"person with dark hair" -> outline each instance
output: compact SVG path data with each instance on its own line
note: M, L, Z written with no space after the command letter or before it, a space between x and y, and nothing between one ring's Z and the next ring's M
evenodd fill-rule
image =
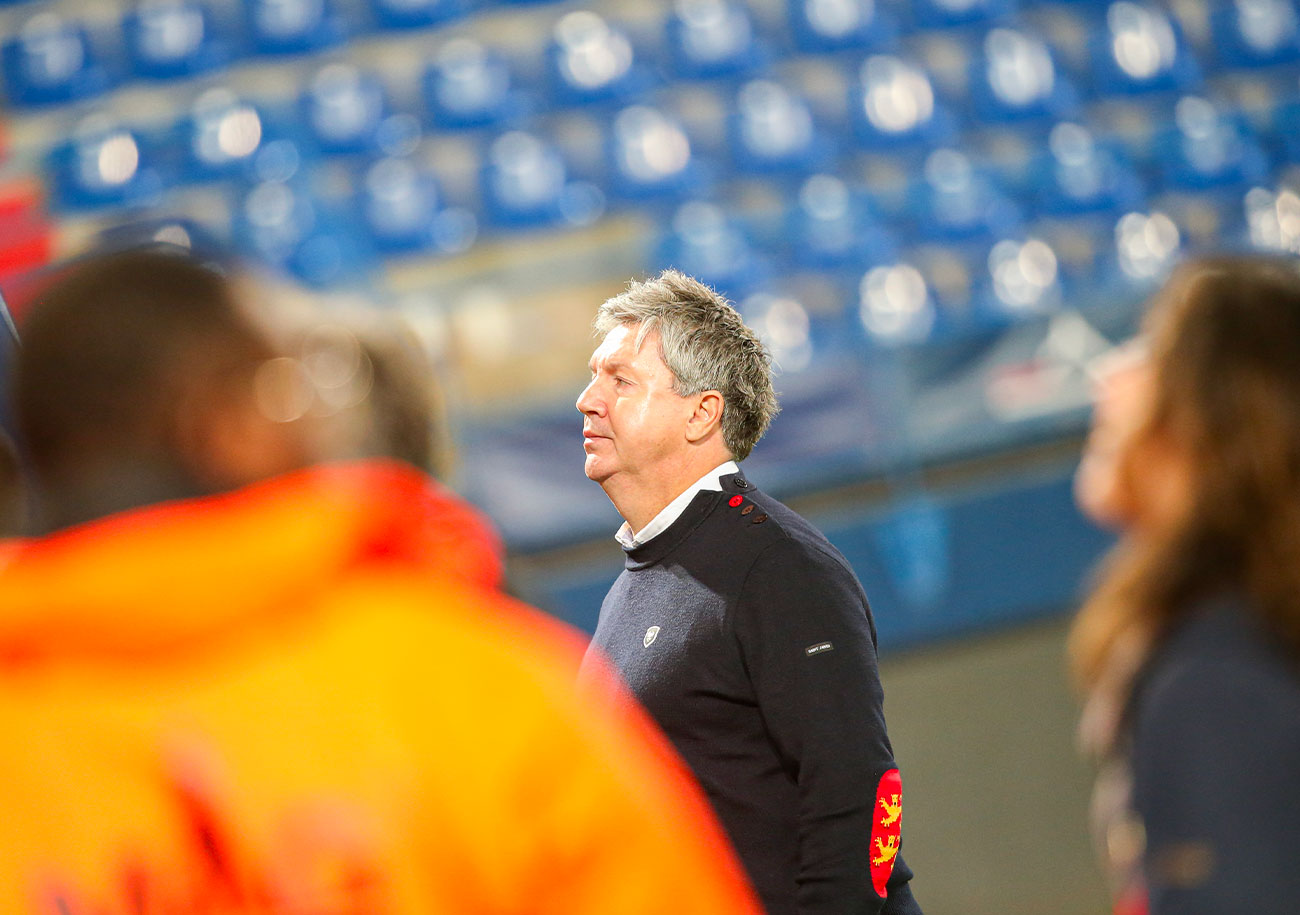
M604 600L585 670L600 669L606 656L691 765L729 833L770 915L826 913L920 913L910 889L911 871L901 859L902 787L886 730L876 654L876 632L865 594L846 559L808 522L752 485L739 469L778 410L768 353L734 308L709 287L673 270L635 284L600 307L594 326L603 339L591 359L591 381L576 402L584 416L585 475L600 485L626 521L616 536L626 553L625 569Z
M406 464L376 460L312 467L313 376L246 307L271 308L260 287L182 256L154 251L88 257L57 274L28 309L15 382L16 414L41 494L41 537L0 543L0 731L7 740L0 766L0 911L36 913L501 913L757 913L757 904L702 795L667 744L635 706L612 711L583 697L572 683L582 651L574 635L464 572L464 556L436 548L454 537L457 515L430 510L425 476Z
M70 267L43 292L25 316L12 385L15 422L37 484L36 522L47 531L152 502L226 490L306 464L311 441L304 426L268 414L266 398L292 396L293 377L276 378L272 357L277 355L268 333L235 299L235 280L175 252L155 248L92 258Z
M1102 380L1096 419L1075 484L1079 502L1091 516L1124 532L1072 629L1070 648L1072 666L1086 697L1081 733L1085 746L1104 763L1094 804L1102 848L1114 881L1118 912L1159 915L1234 912L1270 915L1295 912L1300 891L1300 672L1300 271L1293 261L1242 258L1196 259L1179 268L1151 305L1140 341L1129 347Z

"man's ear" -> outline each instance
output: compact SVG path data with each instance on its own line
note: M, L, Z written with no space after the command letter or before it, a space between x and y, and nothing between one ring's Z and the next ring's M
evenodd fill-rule
M687 423L686 436L688 442L695 443L702 441L720 427L725 402L720 392L713 390L696 395L696 406Z

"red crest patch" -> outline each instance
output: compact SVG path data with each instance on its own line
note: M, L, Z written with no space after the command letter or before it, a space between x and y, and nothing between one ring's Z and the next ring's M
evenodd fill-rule
M870 871L875 892L883 899L887 896L886 885L891 875L901 842L901 824L902 802L901 777L898 769L891 769L884 774L879 781L873 813L870 855Z

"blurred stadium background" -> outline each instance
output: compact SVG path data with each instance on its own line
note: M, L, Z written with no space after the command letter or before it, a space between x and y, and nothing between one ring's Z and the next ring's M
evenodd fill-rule
M1215 248L1300 251L1300 18L1293 0L676 0L604 0L556 3L497 0L5 0L0 3L0 54L5 112L0 160L0 289L13 294L33 269L103 238L163 238L184 244L229 246L339 303L400 313L414 325L439 367L461 458L453 483L493 516L507 538L515 587L531 601L588 630L622 558L610 538L618 520L600 490L583 479L576 395L585 381L593 309L631 277L673 265L725 291L774 349L785 410L746 466L751 477L819 523L856 566L878 614L892 731L910 788L908 851L927 912L1098 913L1105 904L1083 825L1088 776L1071 751L1072 708L1062 677L1063 620L1106 539L1074 512L1068 486L1087 416L1090 366L1136 325L1142 300L1182 255Z

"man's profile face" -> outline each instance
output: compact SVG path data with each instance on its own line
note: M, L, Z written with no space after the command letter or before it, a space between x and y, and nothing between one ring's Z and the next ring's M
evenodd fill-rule
M687 450L686 424L693 411L691 401L673 391L673 375L660 357L658 333L647 334L639 350L636 346L637 325L623 325L611 330L593 354L590 364L592 379L575 404L584 417L585 475L603 485L620 473L632 479L649 478L660 468L668 467Z

